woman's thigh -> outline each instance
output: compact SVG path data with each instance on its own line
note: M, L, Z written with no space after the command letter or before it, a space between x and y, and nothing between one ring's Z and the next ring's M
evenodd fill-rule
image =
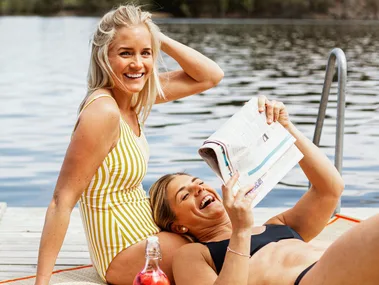
M301 280L300 285L375 285L379 284L379 214L362 222L344 234L329 247L317 263Z
M145 240L129 247L118 254L112 261L108 268L106 275L106 279L108 283L117 285L128 284L132 284L134 278L143 268L145 264L145 248L146 242ZM162 255L162 259L160 262L160 267L167 275L173 283L172 266L172 258L177 249L188 242L183 238L177 234L165 232L161 232L158 234Z

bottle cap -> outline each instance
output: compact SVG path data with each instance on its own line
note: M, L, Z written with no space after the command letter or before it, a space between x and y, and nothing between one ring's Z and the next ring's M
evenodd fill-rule
M158 236L151 236L147 238L148 242L158 242L159 244L159 240Z
M146 249L146 257L152 258L156 258L161 259L161 254L159 242L159 238L156 236L152 236L147 238Z

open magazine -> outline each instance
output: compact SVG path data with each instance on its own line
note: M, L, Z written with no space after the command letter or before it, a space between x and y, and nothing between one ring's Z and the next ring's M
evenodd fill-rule
M258 108L258 98L253 98L246 104L213 134L205 141L199 151L200 156L222 180L225 184L237 170L240 176L233 190L235 193L241 187L249 185L254 185L251 191L257 191L257 196L253 202L253 208L266 196L285 175L302 159L303 155L295 145L295 139L280 123L275 122L270 125L267 124L265 113L259 113Z

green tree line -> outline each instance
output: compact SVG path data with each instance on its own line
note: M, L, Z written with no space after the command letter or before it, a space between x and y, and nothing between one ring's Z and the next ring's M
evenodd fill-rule
M155 12L163 12L168 13L176 17L252 17L256 16L263 17L291 17L302 18L312 13L327 13L329 8L337 3L333 0L134 0L133 3L137 4L146 5L146 9ZM99 15L112 8L128 1L116 0L0 0L0 13L4 15L18 15L23 14L53 15L63 12L81 15ZM374 3L376 8L379 7L379 0L364 0L367 2ZM341 4L350 0L340 0Z

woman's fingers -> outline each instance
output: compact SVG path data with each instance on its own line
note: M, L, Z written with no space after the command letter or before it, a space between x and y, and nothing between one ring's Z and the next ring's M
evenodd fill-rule
M258 98L258 110L260 113L264 111L265 111L265 104L267 99L266 96L262 95L259 95Z
M266 119L268 124L271 124L273 121L273 117L274 117L273 113L273 109L274 103L277 103L274 101L269 101L267 98L265 103L266 107Z
M252 202L255 198L257 195L257 191L253 191L255 185L250 185L239 189L235 197L235 201L240 201L243 203L247 203L248 206L250 206Z
M247 200L247 204L250 209L252 204L252 203L255 199L258 193L257 191L249 191L244 197L245 200Z
M237 171L227 182L227 183L220 188L222 188L223 200L227 203L231 203L229 202L233 201L233 195L232 190L239 177L239 173Z
M279 119L280 115L280 111L282 107L282 103L280 102L275 102L274 107L273 105L273 110L274 116L273 121L275 122Z
M279 120L280 119L281 111L286 108L285 107L283 103L273 100L271 101L267 99L265 95L262 95L258 96L258 110L261 114L261 112L265 111L266 115L266 120L268 124L270 124Z

